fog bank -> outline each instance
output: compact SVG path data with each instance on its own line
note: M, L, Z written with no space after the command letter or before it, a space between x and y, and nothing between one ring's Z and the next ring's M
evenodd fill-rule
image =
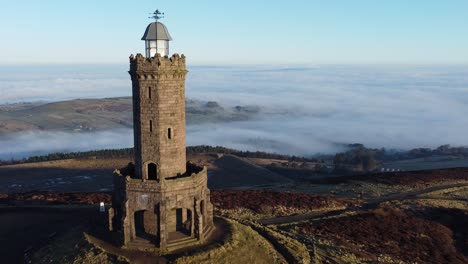
M191 125L187 127L187 144L192 145L220 145L245 150L259 150L298 155L310 155L318 153L332 153L341 150L341 144L362 143L370 147L405 149L420 147L436 147L443 144L458 146L468 146L467 132L468 124L468 66L317 66L299 67L277 66L190 67L187 79L186 94L188 98L209 101L216 101L225 106L246 105L256 105L262 108L255 120ZM54 101L75 98L97 98L130 95L132 88L124 66L97 66L91 71L85 67L65 68L66 74L61 74L60 68L36 69L30 65L33 78L23 81L24 75L11 69L7 72L0 73L0 103L41 100ZM21 156L27 153L45 153L57 151L73 151L106 148L130 147L133 142L132 133L129 129L88 134L70 134L58 132L15 134L0 139L0 158Z

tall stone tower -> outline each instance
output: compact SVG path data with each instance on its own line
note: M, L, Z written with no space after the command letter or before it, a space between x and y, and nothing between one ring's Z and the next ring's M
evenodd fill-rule
M134 139L135 165L130 164L125 168L114 172L114 187L113 204L109 212L109 224L110 230L118 233L123 246L142 249L156 247L166 251L203 242L213 228L212 209L209 190L207 186L207 169L186 161L185 78L187 73L184 55L175 54L169 57L169 43L172 39L165 25L157 21L148 25L143 37L146 45L146 56L139 54L130 56L130 74L132 82L134 128ZM161 13L157 10L155 14L156 20L160 18Z

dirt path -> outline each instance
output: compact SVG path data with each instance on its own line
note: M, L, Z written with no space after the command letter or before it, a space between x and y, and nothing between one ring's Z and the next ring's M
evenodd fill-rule
M460 187L468 187L468 183L462 183L458 184L454 184L437 186L428 188L421 190L404 193L392 194L384 197L368 200L364 204L361 208L349 208L341 210L331 211L325 212L317 212L306 214L296 215L281 217L268 218L259 220L258 223L265 225L277 225L298 222L319 217L328 217L341 214L345 212L366 210L373 209L377 207L383 202L398 200L416 199L420 198L418 196L423 194L446 189ZM455 200L468 201L468 199L460 198L454 198L449 200ZM429 196L427 199L431 199ZM444 199L449 199L447 198L441 198Z
M318 217L318 216L325 217L336 215L352 210L353 209L342 209L344 210L340 210L325 212L317 212L306 214L302 214L289 216L279 217L270 218L258 220L259 223L263 225L277 225L291 223L298 222Z
M453 184L437 186L428 188L421 190L404 193L400 193L388 195L384 197L373 199L367 202L366 205L371 206L384 202L394 200L398 200L413 199L417 198L417 196L424 194L442 190L451 188L464 187L468 187L468 183L460 183L458 184Z

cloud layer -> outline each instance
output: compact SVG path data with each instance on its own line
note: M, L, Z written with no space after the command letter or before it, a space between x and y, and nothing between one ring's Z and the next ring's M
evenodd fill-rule
M0 138L0 159L6 160L12 158L16 159L36 155L43 155L56 152L67 152L82 151L115 148L124 148L133 146L133 131L129 129L118 129L118 130L89 133L72 133L43 131L39 132L31 132L8 135Z
M187 128L189 145L207 144L220 145L242 149L272 151L282 153L306 155L337 152L342 144L359 142L372 147L407 149L415 147L435 147L442 144L468 145L466 134L468 126L468 66L322 66L300 67L276 66L237 66L233 67L191 67L187 80L187 97L206 101L213 100L225 105L260 105L262 112L255 120L238 122L192 125ZM46 69L32 74L34 78L23 79L24 75L19 72L0 73L1 103L38 100L61 100L82 97L93 98L130 95L130 83L124 67L110 66L94 66L93 72L84 67L73 70L69 65L64 75L60 68ZM47 152L54 149L79 150L101 148L127 147L132 145L132 132L123 130L76 136L62 133L17 135L0 141L0 156L37 151Z

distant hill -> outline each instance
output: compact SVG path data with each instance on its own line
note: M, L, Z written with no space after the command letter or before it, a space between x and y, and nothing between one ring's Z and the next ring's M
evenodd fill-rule
M22 103L16 104L0 105L0 135L18 132L36 130L44 130L84 132L120 128L131 128L133 123L132 110L132 102L131 97L121 97L117 98L91 99L80 99L49 103ZM226 122L250 119L261 110L255 106L245 106L223 107L216 102L206 102L195 100L186 100L187 124L210 122Z

